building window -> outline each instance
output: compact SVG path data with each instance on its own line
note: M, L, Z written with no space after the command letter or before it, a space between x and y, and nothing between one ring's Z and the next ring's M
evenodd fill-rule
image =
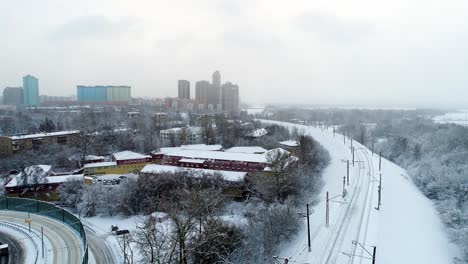
M57 137L57 143L60 144L66 144L67 142L67 137L65 136L61 136Z

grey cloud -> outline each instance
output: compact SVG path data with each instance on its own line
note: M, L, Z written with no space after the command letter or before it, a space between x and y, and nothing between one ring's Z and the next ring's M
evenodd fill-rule
M133 26L136 24L136 19L131 17L125 17L114 21L105 16L99 15L95 15L91 16L83 16L77 17L61 25L55 30L51 34L52 39L59 40L98 38L102 38L119 35L128 31Z
M314 34L321 39L326 41L339 43L348 42L353 42L372 35L375 34L375 27L373 24L363 21L344 19L334 15L315 12L308 12L298 16L296 21L298 25L303 31Z

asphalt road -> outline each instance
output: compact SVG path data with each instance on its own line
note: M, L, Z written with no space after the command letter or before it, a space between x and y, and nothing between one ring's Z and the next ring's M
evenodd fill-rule
M42 216L31 214L32 223L31 224L31 228L39 232L40 232L42 226L44 230L44 236L50 241L52 248L46 249L53 251L53 264L60 264L66 263L71 264L81 264L82 262L83 252L82 243L79 235L66 225L54 219ZM0 211L0 220L20 225L27 226L25 220L27 217L27 213L8 211Z
M0 231L0 242L4 244L8 244L9 252L9 262L7 262L12 264L16 263L22 263L24 262L23 253L23 249L21 245L15 238L8 234Z
M111 249L105 239L97 235L94 230L86 226L85 225L85 230L87 235L88 247L90 255L89 256L89 263L92 264L94 263L99 264L112 264L116 263L114 255Z

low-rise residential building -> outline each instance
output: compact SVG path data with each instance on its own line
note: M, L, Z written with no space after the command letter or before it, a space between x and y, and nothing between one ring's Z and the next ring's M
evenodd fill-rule
M182 167L199 168L232 171L262 171L267 165L266 155L262 154L231 153L228 152L214 151L179 150L179 151L170 152L163 155L162 164Z
M18 152L26 150L34 149L38 149L44 146L52 144L72 145L77 144L79 137L80 131L61 131L57 132L41 133L24 135L6 136L0 136L0 156L10 156Z
M245 184L248 180L248 173L241 171L235 171L217 170L197 168L193 168L170 166L165 165L149 164L142 169L140 173L140 177L156 177L169 174L167 173L185 173L186 176L191 177L195 177L201 180L209 180L210 177L214 177L219 176L223 179L224 183L223 190L223 194L228 196L233 197L239 198L245 196L246 192Z
M84 158L83 164L94 163L104 162L105 161L105 157L104 156L88 155Z
M84 165L83 172L85 176L94 175L119 174L126 174L137 173L147 164L151 162L151 156L133 152L131 151L123 151L112 154L112 161L106 162L89 163Z
M194 168L180 167L165 165L152 164L148 164L140 171L140 175L152 175L166 173L189 172L191 176L196 177L201 177L204 175L208 175L212 176L217 174L221 176L226 182L243 182L247 174L246 172L234 171L214 170L198 168Z
M34 166L27 167L22 171L12 177L5 185L5 194L9 196L20 197L32 197L43 200L53 201L58 200L57 188L66 181L73 180L83 181L83 174L77 174L54 176L51 170L52 166L48 165L32 165Z
M174 146L184 144L197 144L202 142L203 131L201 127L197 127L187 126L188 127L172 128L160 131L160 141L162 145L167 146Z
M160 148L151 152L152 159L154 163L162 163L162 160L165 154L172 152L183 150L188 150L209 151L220 151L223 149L222 145L217 145L196 144L193 144L189 145L182 145L178 147L166 147Z
M299 142L296 140L289 140L285 141L279 142L280 147L284 148L289 151L293 153L297 153L296 152L299 146Z
M237 147L233 147L226 150L224 151L226 152L237 153L256 154L263 154L267 152L267 150L261 147L257 146L241 146Z

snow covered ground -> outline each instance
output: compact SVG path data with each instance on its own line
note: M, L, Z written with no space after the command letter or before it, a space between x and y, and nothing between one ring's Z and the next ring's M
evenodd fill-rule
M296 127L301 131L310 135L324 146L330 152L331 162L324 172L325 185L319 195L319 200L312 208L310 228L311 232L311 251L308 250L306 220L304 219L302 230L292 241L284 245L278 255L289 258L290 263L372 263L371 254L376 246L376 263L383 264L409 263L414 264L449 264L459 253L456 247L450 243L437 213L432 204L414 185L404 169L382 158L382 168L379 172L379 157L361 145L354 142L355 152L355 165L350 167L350 185L346 186L347 195L342 199L343 178L346 174L346 160L352 161L351 141L338 134L334 135L332 130L324 131L318 128L295 124L263 120L265 122L280 124L291 128ZM325 197L327 190L333 199L330 203L330 221L328 229L325 224ZM382 199L380 210L376 210L378 194L378 182L380 171L382 175Z
M460 124L458 125L468 126L468 109L464 109L456 112L448 113L438 116L434 117L433 120L437 123L445 124L447 123Z
M122 243L117 240L117 237L112 234L111 229L111 225L117 225L120 230L129 230L131 234L136 230L136 226L141 220L142 216L122 217L124 216L106 217L97 216L95 217L82 218L82 222L94 233L105 241L109 247L113 254L114 260L116 264L123 263L123 251L121 247ZM100 263L96 260L91 257L90 259L90 263ZM140 259L136 254L135 259Z

